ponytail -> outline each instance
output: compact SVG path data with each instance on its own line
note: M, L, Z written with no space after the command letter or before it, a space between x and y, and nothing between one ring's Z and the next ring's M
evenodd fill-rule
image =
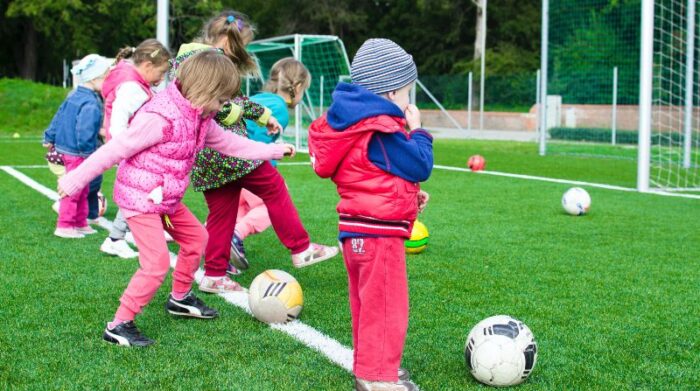
M299 61L291 57L287 57L279 60L273 65L270 71L270 76L263 89L268 92L276 93L283 92L291 97L292 103L295 99L298 86L302 86L302 93L310 86L311 80L311 76L307 68Z
M136 47L127 47L120 49L116 57L115 64L124 59L131 59L137 66L144 62L149 62L156 66L160 66L168 62L171 57L170 53L167 48L156 39L146 39Z

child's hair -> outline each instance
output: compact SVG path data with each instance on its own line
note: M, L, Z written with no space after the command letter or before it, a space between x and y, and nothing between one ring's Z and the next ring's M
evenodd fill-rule
M311 81L311 76L307 68L299 61L291 57L287 57L279 60L273 65L270 71L270 76L263 89L268 92L277 93L281 91L286 93L291 97L292 101L296 98L296 89L299 85L303 86L302 91L307 89L310 85Z
M233 10L227 10L210 19L204 26L199 40L203 43L210 45L214 45L223 37L227 37L227 44L223 49L226 56L230 58L239 69L242 75L257 75L259 72L257 64L255 60L245 49L246 44L253 40L255 29L246 15Z
M156 39L147 39L135 47L126 47L119 50L115 60L115 64L124 59L131 59L137 66L145 62L149 62L158 67L169 62L171 55L168 49Z
M182 95L196 107L201 107L219 97L233 97L240 89L240 75L238 70L231 60L218 52L206 50L199 53L185 60L177 71L177 78Z

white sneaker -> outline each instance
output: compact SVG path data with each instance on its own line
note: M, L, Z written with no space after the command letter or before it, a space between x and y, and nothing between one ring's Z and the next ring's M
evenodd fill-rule
M199 283L199 290L210 293L216 293L239 292L246 290L236 282L232 280L227 276L219 277L214 277L204 276Z
M87 226L74 228L76 229L75 230L84 235L88 235L92 234L97 233L97 231L88 225Z
M362 379L355 379L355 390L358 391L419 391L418 387L413 382L409 381L403 381L399 380L397 383L392 382L370 381Z
M311 243L309 247L303 252L292 255L292 262L294 267L301 268L327 260L337 255L339 251L338 247L332 246L327 246L314 243Z
M111 238L107 237L100 247L101 251L108 254L117 256L121 258L126 259L138 257L139 254L130 247L126 241L127 240L122 239L114 241Z
M63 238L73 238L71 239L83 238L86 236L74 228L56 228L55 232L54 230L54 235Z

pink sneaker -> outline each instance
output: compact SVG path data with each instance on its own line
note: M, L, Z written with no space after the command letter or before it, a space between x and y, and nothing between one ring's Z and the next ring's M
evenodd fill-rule
M245 291L245 289L236 282L232 280L227 276L220 277L216 277L204 276L199 283L199 290L210 293L215 293L238 292Z
M319 244L311 243L308 249L299 253L292 255L292 262L295 268L300 268L304 267L330 259L338 254L338 247L321 245Z

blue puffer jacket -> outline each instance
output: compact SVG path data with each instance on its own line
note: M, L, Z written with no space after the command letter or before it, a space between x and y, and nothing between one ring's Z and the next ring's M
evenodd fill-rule
M97 92L80 85L76 90L71 93L63 102L54 116L49 126L44 133L44 142L53 144L58 152L74 156L86 157L93 153L98 147L98 136L102 123L103 116L102 109L102 102Z

